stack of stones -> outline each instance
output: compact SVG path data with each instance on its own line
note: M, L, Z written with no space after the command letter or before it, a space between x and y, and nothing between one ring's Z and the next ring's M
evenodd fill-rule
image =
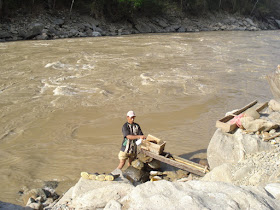
M188 180L192 179L192 175L188 172L181 170L176 170L175 168L162 165L160 161L153 159L149 157L146 157L142 154L138 154L138 158L132 162L132 165L127 168L123 173L124 177L131 181L134 185L137 185L143 183L147 181L152 181L165 180L169 181L184 180L184 179Z
M42 188L32 189L30 190L25 187L19 193L21 194L24 204L25 205L33 209L51 209L51 207L56 203L55 201L60 197L55 191L56 186L57 188L58 183L56 182L46 182L46 185Z

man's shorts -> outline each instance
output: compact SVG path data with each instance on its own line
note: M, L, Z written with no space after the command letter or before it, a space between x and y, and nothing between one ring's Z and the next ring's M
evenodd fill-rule
M134 159L136 158L136 154L129 154L122 151L120 151L118 155L118 158L121 160L125 160L129 158Z

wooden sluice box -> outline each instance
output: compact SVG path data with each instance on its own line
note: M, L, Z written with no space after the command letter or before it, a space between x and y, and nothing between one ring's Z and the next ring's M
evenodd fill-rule
M237 127L236 123L230 123L231 119L235 118L233 117L235 116L245 112L247 110L252 107L256 105L258 101L256 100L255 100L244 107L236 111L229 115L224 117L221 119L216 121L216 127L221 129L224 132L229 132L227 133L234 131ZM254 109L258 112L262 112L261 111L268 106L268 102L266 102L261 104L256 108Z
M145 140L144 139L141 145L141 149L145 149L146 150L160 155L164 150L166 143L165 141L160 140L160 139L149 134Z
M164 152L164 147L165 149L166 142L161 140L158 138L151 135L148 135L146 139L142 141L140 148L140 152L141 152L145 155L153 158L165 163L176 167L192 173L200 176L204 176L209 171L207 166L204 166L196 163L177 156L171 154L166 152Z

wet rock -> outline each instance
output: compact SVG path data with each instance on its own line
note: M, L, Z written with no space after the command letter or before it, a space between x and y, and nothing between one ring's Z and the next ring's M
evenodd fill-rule
M148 167L150 167L152 169L160 169L161 165L160 161L159 161L155 159L151 160L153 161L147 163Z
M141 170L144 168L144 163L138 159L135 159L132 163L131 165L135 168Z
M42 33L41 35L36 36L36 39L39 40L47 40L48 39L48 35L46 33Z
M141 153L137 155L137 159L138 159L144 163L147 163L152 161L154 159L150 157L145 155L142 153Z
M29 207L35 210L42 210L43 208L42 204L40 203L32 203L26 206Z
M125 173L123 173L126 178L136 183L139 182L141 182L142 183L147 181L149 176L149 173L142 170L137 169L131 166L130 166L123 172Z
M46 199L46 195L43 190L44 189L37 188L39 189L33 189L29 191L25 192L24 193L22 197L24 204L26 205L30 197L31 198L35 200L38 197L42 197L45 201Z
M52 198L47 198L46 201L44 201L43 205L46 206L48 206L54 202L54 199Z

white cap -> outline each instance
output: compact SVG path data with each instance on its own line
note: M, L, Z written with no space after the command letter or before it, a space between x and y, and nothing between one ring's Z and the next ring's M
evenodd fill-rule
M132 111L128 111L127 116L132 117L136 116L134 112Z

